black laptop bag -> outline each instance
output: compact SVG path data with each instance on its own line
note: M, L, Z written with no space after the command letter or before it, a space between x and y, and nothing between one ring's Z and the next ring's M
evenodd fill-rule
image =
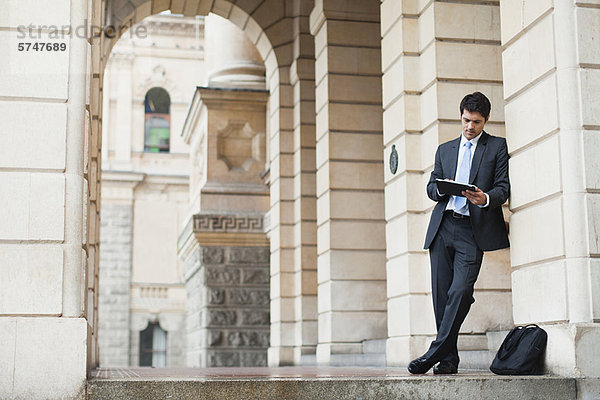
M496 374L503 375L537 375L543 373L543 357L547 342L547 333L537 325L534 324L525 326L519 326L512 329L504 340L497 353L489 369Z

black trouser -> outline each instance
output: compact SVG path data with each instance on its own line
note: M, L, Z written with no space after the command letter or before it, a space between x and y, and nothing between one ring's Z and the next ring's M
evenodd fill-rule
M483 257L483 252L477 245L474 238L470 218L456 218L451 211L446 211L439 229L429 249L430 253L433 303L437 329L437 337L432 343L425 356L433 362L448 361L458 366L459 360L457 346L458 334L461 326L474 300L473 296L474 286L478 276Z

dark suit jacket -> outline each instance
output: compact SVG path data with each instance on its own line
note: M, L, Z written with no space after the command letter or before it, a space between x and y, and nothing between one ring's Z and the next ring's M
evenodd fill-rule
M467 201L469 207L470 219L476 243L484 251L496 250L509 247L508 237L501 207L509 197L510 191L510 185L508 173L508 152L506 139L490 135L483 131L477 145L473 156L469 179L469 183L475 185L489 195L489 207L482 208ZM427 193L430 198L437 202L432 214L426 236L425 249L429 248L437 232L450 196L446 195L438 196L435 178L454 180L456 172L460 141L460 136L458 138L440 145L436 151L434 169L431 174L427 187Z

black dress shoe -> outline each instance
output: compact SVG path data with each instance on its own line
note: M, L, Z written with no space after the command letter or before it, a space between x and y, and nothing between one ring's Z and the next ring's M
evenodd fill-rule
M456 374L457 372L457 366L452 363L448 361L442 361L436 366L435 366L433 370L434 374Z
M412 374L424 374L432 368L434 364L426 358L424 357L420 357L410 362L408 366L408 371Z

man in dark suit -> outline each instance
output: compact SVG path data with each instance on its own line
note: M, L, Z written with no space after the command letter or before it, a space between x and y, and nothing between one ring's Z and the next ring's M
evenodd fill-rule
M459 330L473 302L474 285L478 276L484 252L509 247L507 231L501 207L509 197L510 187L508 172L508 151L505 139L487 134L483 129L489 117L491 106L486 96L477 91L464 97L460 105L460 111L463 131L460 137L440 145L435 156L435 164L427 186L428 197L437 202L432 214L425 241L425 248L429 249L431 266L432 292L437 330L437 336L426 353L409 364L408 371L414 374L425 373L439 362L433 371L437 374L456 374L459 361L457 343ZM462 192L463 196L450 196L438 191L436 183L437 178L458 181L475 185L477 190Z

